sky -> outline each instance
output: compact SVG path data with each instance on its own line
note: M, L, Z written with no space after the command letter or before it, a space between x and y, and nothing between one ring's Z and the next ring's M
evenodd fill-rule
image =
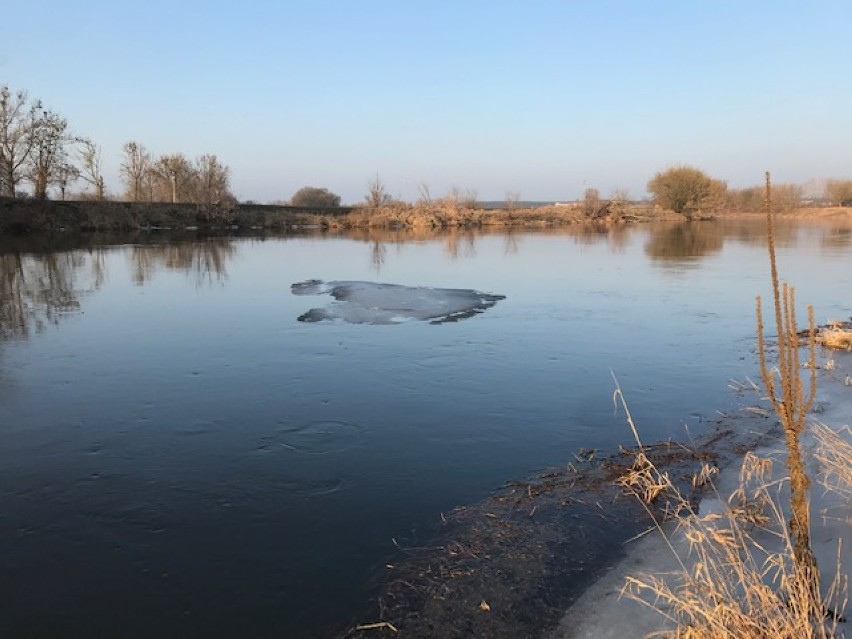
M242 200L265 202L287 198L304 185L330 188L351 203L364 199L368 182L378 176L393 196L414 201L421 183L436 197L455 187L476 192L481 200L503 200L511 192L526 200L571 200L593 186L604 195L625 188L635 200L646 195L646 184L655 173L674 165L691 164L737 188L760 183L764 170L772 170L774 182L804 182L817 178L852 178L852 1L688 1L316 0L312 1L124 0L11 0L3 7L0 46L0 84L25 91L68 119L72 132L91 138L102 146L108 191L122 192L119 170L124 142L135 139L156 155L181 151L190 158L212 152L231 168L233 192Z

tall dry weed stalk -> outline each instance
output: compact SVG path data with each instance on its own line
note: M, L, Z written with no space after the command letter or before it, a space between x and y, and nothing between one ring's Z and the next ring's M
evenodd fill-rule
M800 439L805 427L807 413L814 401L816 389L815 325L813 307L808 307L808 365L810 372L809 392L805 395L800 374L802 366L799 360L799 337L796 320L795 289L784 282L780 286L775 252L771 182L770 173L766 172L764 204L767 222L767 233L777 335L778 365L770 370L768 366L760 295L756 299L757 323L757 340L761 374L769 399L783 426L787 450L787 467L789 472L791 511L789 523L797 569L802 580L809 584L813 594L814 613L823 609L819 601L819 570L810 543L810 509L808 495L810 481L806 472L800 444Z

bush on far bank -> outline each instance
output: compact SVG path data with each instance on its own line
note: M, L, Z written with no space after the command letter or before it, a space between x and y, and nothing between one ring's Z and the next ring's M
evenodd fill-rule
M341 197L325 188L306 186L297 191L291 198L290 202L291 206L311 208L336 208L340 207L341 201Z

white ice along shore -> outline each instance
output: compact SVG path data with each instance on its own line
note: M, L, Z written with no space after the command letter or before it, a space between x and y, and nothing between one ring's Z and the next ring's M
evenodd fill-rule
M433 324L453 322L474 316L493 306L506 296L483 293L469 289L454 289L405 286L401 285L360 281L336 281L309 280L292 284L291 290L294 295L311 295L328 294L335 300L325 308L313 308L298 317L298 321L305 322L340 319L353 324L395 324L411 320L428 321Z
M815 455L818 444L812 429L815 422L826 424L847 441L852 440L852 432L843 428L852 422L852 354L836 353L830 356L835 365L818 371L817 398L801 441L807 471L813 482L810 491L812 548L821 568L822 589L825 593L837 572L848 577L852 572L852 504L836 491L827 490L822 483L827 473ZM557 630L547 633L546 639L638 639L663 637L673 626L659 612L620 595L627 577L645 574L663 575L676 582L680 566L671 549L655 531L630 544L627 556L610 571L589 587L564 615ZM739 485L740 461L723 470L715 482L716 495L700 502L700 515L723 511L728 498ZM773 478L778 481L785 477L786 448L782 439L755 451L756 456L773 459ZM696 557L689 558L688 542L671 529L673 543L689 568ZM754 536L770 552L780 552L782 547L778 537L769 533ZM839 625L837 638L852 637L848 621ZM850 615L848 608L838 611L848 619ZM786 493L782 491L781 503L786 505ZM648 602L653 604L653 597L649 595Z

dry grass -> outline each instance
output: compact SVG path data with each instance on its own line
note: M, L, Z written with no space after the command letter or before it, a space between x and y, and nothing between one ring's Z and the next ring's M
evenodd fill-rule
M826 488L835 492L848 500L852 501L852 446L849 439L843 437L841 433L852 434L849 426L844 426L839 432L819 422L815 422L812 428L817 440L815 457L822 466L823 470L822 483Z
M846 604L846 580L838 574L826 595L814 603L810 579L797 568L793 545L777 493L782 482L770 482L772 461L749 453L745 458L740 477L740 484L720 512L700 516L665 473L661 473L640 453L632 470L621 478L621 484L648 506L648 512L678 561L679 569L675 575L639 575L629 577L623 589L623 594L657 610L673 624L674 630L664 634L675 639L827 639L838 636L838 619L833 615L817 619L812 610L843 610ZM650 503L666 502L665 511L674 524L674 532L654 515ZM715 474L708 468L699 473L706 479Z
M817 342L828 348L839 350L845 350L852 351L852 330L841 328L835 328L829 327L821 330L817 338Z
M842 611L846 604L846 578L841 576L841 545L838 549L836 577L826 592L821 591L820 571L811 547L809 485L800 441L816 391L815 330L812 307L808 307L808 346L809 390L805 392L800 376L799 343L794 288L779 283L774 243L771 179L766 172L765 209L777 336L777 367L768 367L760 297L756 299L758 350L762 377L769 399L785 431L787 477L772 482L772 462L749 453L744 458L738 486L718 512L700 515L666 474L661 473L640 451L632 470L623 476L619 483L640 500L678 562L679 572L667 577L657 575L628 577L623 593L661 612L676 628L668 634L677 639L827 639L836 637L841 618L832 611ZM834 431L823 429L822 463L835 484L849 488L851 454ZM650 505L665 499L664 511L675 523L675 532L665 529ZM789 491L789 514L784 514L779 493L782 486ZM712 471L706 468L695 481L712 482ZM627 422L638 442L637 429L627 411ZM620 387L616 392L627 409Z
M834 581L824 595L813 589L813 577L797 562L794 545L778 493L790 479L772 481L772 460L747 453L743 461L738 487L719 511L700 516L690 499L683 495L667 473L661 472L644 453L638 431L617 382L613 400L619 400L626 413L628 425L640 446L633 465L617 482L640 501L680 567L671 575L640 575L628 577L621 594L654 609L670 621L674 629L658 635L676 639L829 639L844 636L838 633L842 618L832 611L842 612L846 605L847 580L840 571L840 544ZM834 484L848 487L852 449L838 445L838 433L825 429L825 468L836 468ZM693 478L693 483L711 483L716 472L708 465ZM824 616L813 611L829 611Z
M614 224L643 219L664 219L660 212L647 205L632 205L615 209L607 216L593 220L585 215L581 207L568 205L531 208L514 208L495 209L473 208L462 203L435 201L410 205L401 204L374 208L363 207L341 214L315 216L314 223L330 228L410 228L414 229L477 228L489 227L502 228L545 228L593 222L602 222Z

